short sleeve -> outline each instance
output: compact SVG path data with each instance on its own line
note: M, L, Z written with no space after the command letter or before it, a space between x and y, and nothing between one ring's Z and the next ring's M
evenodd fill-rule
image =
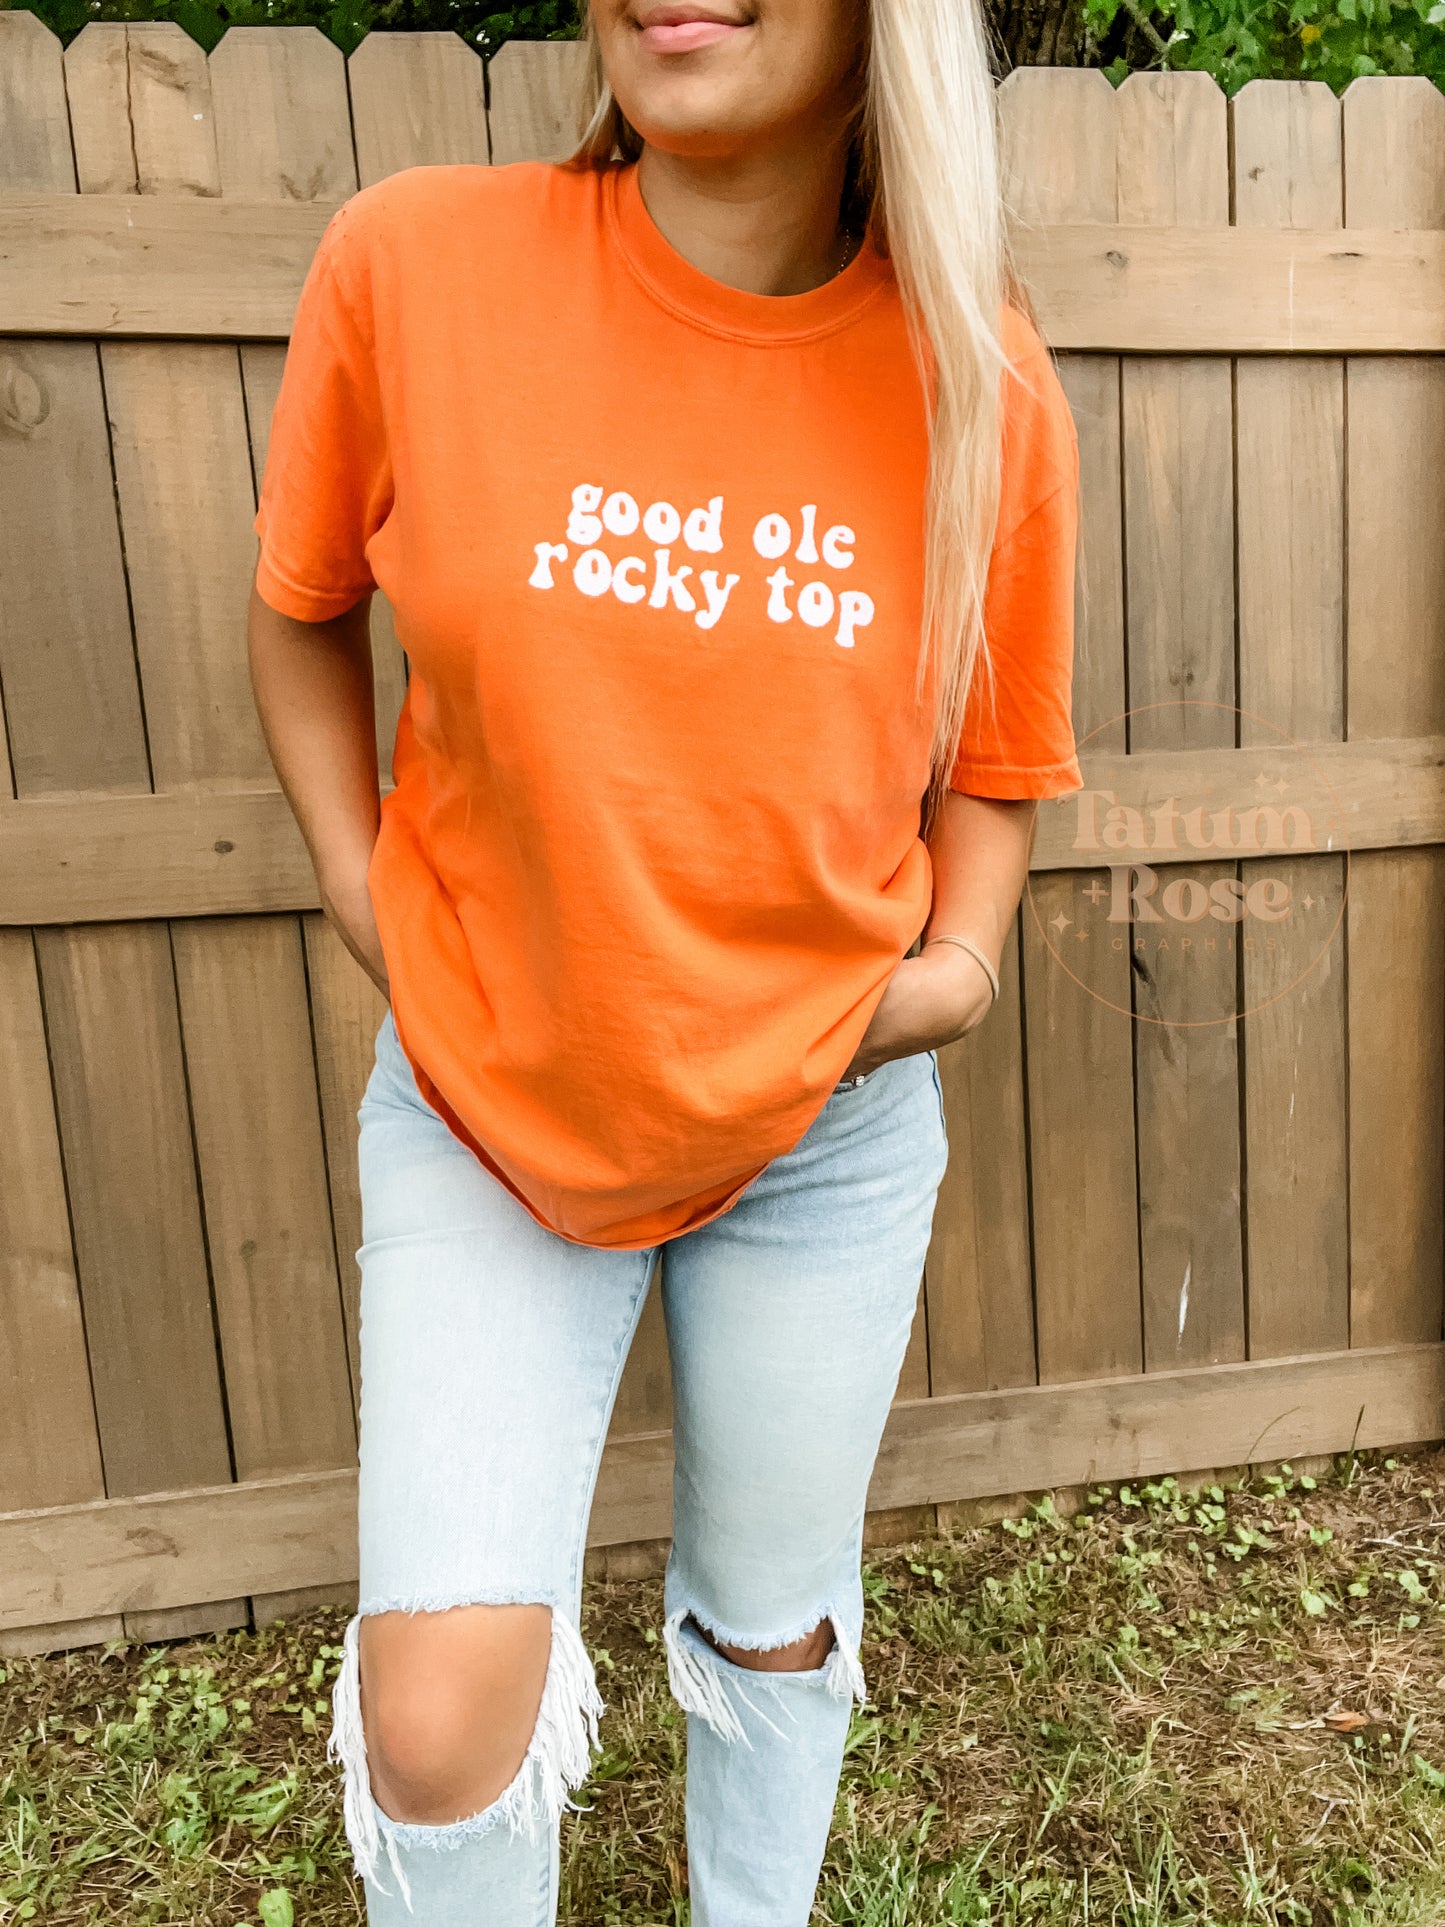
M1013 309L1003 335L1014 365L1004 377L1001 396L1002 466L1000 509L985 593L984 628L990 662L976 672L950 785L956 790L999 799L1048 799L1081 786L1072 723L1072 686L1078 470L1077 436L1066 398L1045 347L1029 323Z
M275 408L254 527L261 541L256 581L261 598L280 612L303 621L320 621L343 613L376 587L366 553L391 508L392 485L365 277L355 273L349 203L331 217L302 286Z

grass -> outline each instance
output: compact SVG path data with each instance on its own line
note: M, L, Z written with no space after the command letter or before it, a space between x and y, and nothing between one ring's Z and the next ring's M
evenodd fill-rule
M854 1721L815 1921L837 1927L967 1923L982 1927L1247 1927L1436 1927L1445 1922L1445 1550L1445 1449L1394 1458L1352 1459L1318 1482L1288 1473L1186 1496L1174 1481L1099 1490L1069 1519L1046 1499L1020 1519L874 1555L867 1574L869 1704ZM9 1663L0 1686L0 1921L335 1927L360 1920L323 1741L344 1616L321 1613L271 1628L153 1649L123 1646ZM590 1587L586 1630L610 1709L587 1804L565 1835L566 1919L574 1927L656 1927L688 1921L682 1826L683 1726L666 1693L657 1584L611 1582Z

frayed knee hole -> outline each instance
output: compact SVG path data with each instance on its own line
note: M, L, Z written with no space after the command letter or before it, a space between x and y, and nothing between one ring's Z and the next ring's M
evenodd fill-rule
M555 1825L564 1809L574 1805L569 1794L585 1781L598 1740L598 1722L603 1711L592 1666L576 1625L553 1607L528 1607L547 1616L547 1645L538 1703L518 1768L494 1799L455 1820L392 1819L373 1790L362 1712L359 1617L348 1626L342 1667L333 1698L335 1713L329 1750L344 1770L347 1832L360 1873L378 1880L385 1861L403 1896L408 1889L398 1849L459 1845L460 1838L501 1824L536 1838L540 1826Z
M545 1605L477 1605L430 1613L375 1615L364 1621L360 1647L362 1712L372 1791L384 1813L402 1824L446 1825L490 1806L516 1776L533 1738L543 1698L551 1644L551 1612Z
M751 1648L724 1643L713 1635L693 1617L688 1621L715 1651L731 1663L751 1672L809 1672L822 1670L837 1642L832 1620L825 1617L813 1631L799 1639L781 1647Z

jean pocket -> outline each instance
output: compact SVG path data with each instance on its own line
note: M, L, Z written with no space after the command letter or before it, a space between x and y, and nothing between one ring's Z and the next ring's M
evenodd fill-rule
M839 1081L835 1086L829 1097L829 1103L853 1097L865 1090L878 1073L864 1073L855 1078L846 1078Z

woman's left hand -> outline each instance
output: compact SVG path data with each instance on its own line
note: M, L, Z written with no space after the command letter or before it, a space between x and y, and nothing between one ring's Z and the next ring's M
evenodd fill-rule
M850 1078L871 1072L886 1061L946 1045L976 1026L987 1013L992 1001L991 985L983 968L973 956L954 944L938 944L899 962L861 1042L844 1075Z

